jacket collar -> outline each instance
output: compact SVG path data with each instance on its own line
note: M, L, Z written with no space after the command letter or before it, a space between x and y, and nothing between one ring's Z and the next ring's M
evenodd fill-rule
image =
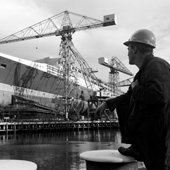
M134 78L134 80L139 79L137 78L141 75L140 74L145 68L150 60L153 59L154 55L153 57L153 54L150 54L146 56L142 65L140 69L137 73Z
M139 71L140 72L146 67L149 61L150 60L154 57L153 54L150 54L146 56L142 65Z

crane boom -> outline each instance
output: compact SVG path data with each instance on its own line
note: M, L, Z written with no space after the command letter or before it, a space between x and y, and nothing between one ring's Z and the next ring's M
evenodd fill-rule
M124 65L117 57L115 57L111 60L114 60L115 65L110 65L108 59L104 57L100 57L98 60L99 64L100 64L107 67L111 69L112 72L117 71L124 73L128 75L133 76L133 75Z
M33 39L38 38L46 37L51 36L61 36L66 33L70 32L73 33L77 31L102 27L114 25L116 25L116 16L113 14L105 16L104 17L104 21L99 20L95 19L68 11L64 11L64 12L42 21L29 27L15 33L0 40L0 44L10 43L15 42ZM75 17L78 17L78 19L76 18L75 19L77 22L78 23L74 26L71 21L70 19L70 15L72 15ZM58 18L64 15L63 19L61 24L59 24ZM60 29L59 27L60 25Z
M121 81L114 85L120 87L130 86L132 82L132 79L135 77L131 77L131 78Z

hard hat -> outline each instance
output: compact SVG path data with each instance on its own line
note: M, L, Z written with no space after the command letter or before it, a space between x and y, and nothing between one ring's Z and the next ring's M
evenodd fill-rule
M135 43L141 43L149 46L153 48L157 47L156 46L156 38L154 34L150 31L146 29L141 29L137 31L133 34L132 35L130 39L128 41L124 42L124 45L128 46L129 44L134 42Z

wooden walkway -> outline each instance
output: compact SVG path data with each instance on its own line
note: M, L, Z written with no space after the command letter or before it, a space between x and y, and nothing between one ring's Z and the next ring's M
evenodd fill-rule
M17 122L0 122L0 133L6 132L10 132L33 131L37 131L54 130L59 130L57 131L66 130L80 130L95 129L99 129L114 128L118 128L119 126L119 124L117 120L114 120L110 121L71 121L33 121L25 122L27 121Z

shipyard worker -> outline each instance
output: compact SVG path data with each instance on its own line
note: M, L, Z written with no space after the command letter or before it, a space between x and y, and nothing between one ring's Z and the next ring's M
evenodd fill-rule
M139 70L135 76L133 81L130 86L127 92L124 94L115 98L110 98L105 100L96 110L96 115L100 115L106 108L110 109L112 111L116 108L120 109L121 106L125 106L125 109L128 105L128 111L118 113L118 118L123 117L127 120L121 121L125 124L119 124L124 126L124 130L128 136L128 142L126 142L131 144L131 146L127 148L121 147L117 150L122 154L127 156L131 156L140 161L143 161L145 165L147 170L162 170L166 169L170 170L170 132L169 128L170 124L170 65L164 59L154 56L153 51L156 46L156 39L153 33L146 29L142 29L135 32L128 41L124 42L124 45L127 46L129 62L130 65L136 65Z

